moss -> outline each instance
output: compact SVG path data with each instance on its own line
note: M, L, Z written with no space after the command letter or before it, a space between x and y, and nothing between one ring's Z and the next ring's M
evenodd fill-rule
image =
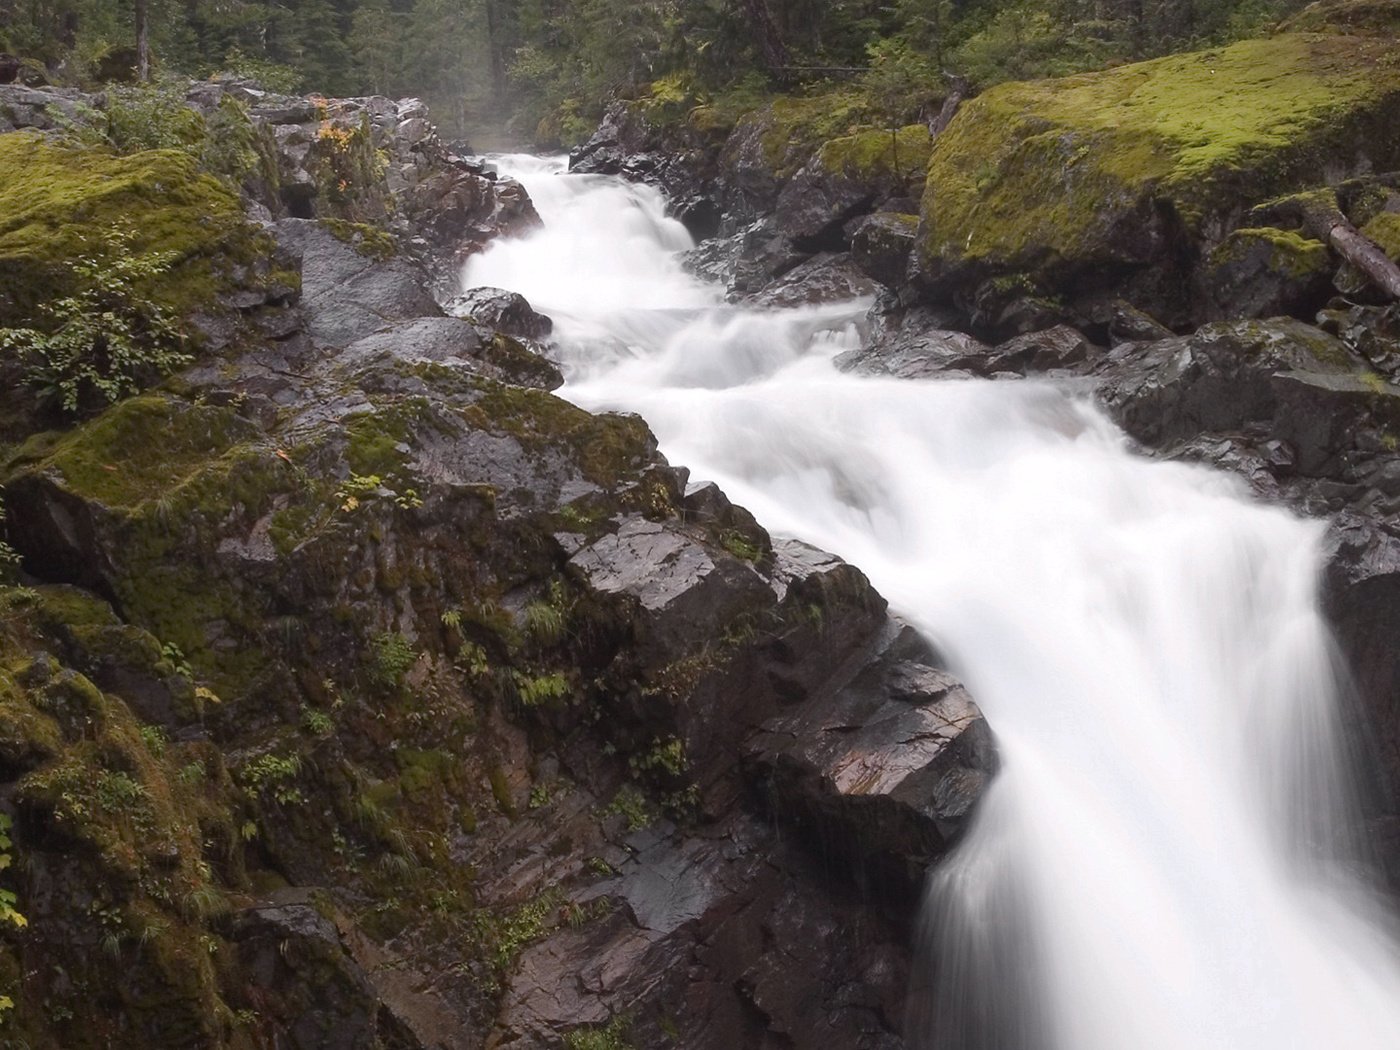
M1058 80L1000 85L966 104L933 146L924 201L925 236L922 248L932 272L971 265L977 271L1031 270L1046 273L1107 264L1140 249L1141 227L1168 201L1190 233L1205 237L1213 223L1246 205L1317 181L1319 172L1367 147L1377 167L1400 160L1400 135L1394 135L1400 104L1400 57L1388 41L1310 34L1242 42L1220 50L1175 56Z
M212 176L199 173L196 158L180 151L162 150L117 156L100 149L62 147L34 133L0 135L0 323L18 324L32 318L39 304L70 289L70 260L92 251L115 230L129 230L131 251L171 256L174 265L143 292L182 316L212 308L220 291L239 284L230 274L272 251L270 239L245 219L238 196Z
M392 235L381 228L364 223L356 223L334 218L325 218L320 220L320 225L342 242L350 245L361 255L381 262L394 258L398 253L398 247Z
M927 168L933 139L925 125L911 125L894 131L874 130L829 140L822 146L818 156L820 164L829 171L864 180L891 176L902 181L914 178Z
M1361 233L1373 241L1394 261L1400 262L1400 213L1381 212L1362 228Z
M1211 262L1216 266L1239 260L1261 248L1267 252L1267 266L1270 271L1294 278L1304 278L1327 271L1333 264L1326 244L1295 232L1266 227L1240 229L1232 232L1212 253Z
M110 507L132 507L167 496L185 480L238 443L256 434L256 428L229 408L186 404L157 393L124 401L85 426L60 437L48 434L29 439L12 460L10 466L57 472L71 489Z
M609 414L593 415L547 392L483 380L478 384L483 396L464 413L469 422L482 428L511 435L526 448L541 452L562 448L574 456L586 478L602 487L612 488L647 464L653 448L650 431L640 417Z
M879 119L877 108L865 94L854 88L844 88L806 96L781 96L736 120L736 128L749 127L758 138L764 162L775 178L781 181L788 179L827 141L870 129ZM739 100L740 105L750 104L752 99L744 97Z

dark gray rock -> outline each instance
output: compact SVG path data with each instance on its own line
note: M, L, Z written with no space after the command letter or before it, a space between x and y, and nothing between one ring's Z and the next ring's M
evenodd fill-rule
M910 261L914 248L918 222L917 214L881 212L870 216L858 226L852 240L852 258L858 268L868 276L891 290L899 290L907 281Z
M832 862L852 866L858 879L915 900L927 869L956 841L996 765L991 735L976 706L955 678L933 667L927 644L910 628L892 621L862 657L860 673L791 711L766 722L761 731L746 742L746 758L767 795L767 806L806 833Z
M394 324L354 342L335 358L337 367L352 371L384 365L426 363L463 365L474 374L521 386L553 391L563 384L563 377L552 363L525 345L482 326L454 317L424 317Z
M342 348L394 322L439 315L441 311L427 289L428 275L411 261L397 257L383 261L364 255L313 220L283 219L274 228L279 246L300 259L302 278L301 310L311 339L319 345Z
M468 318L510 335L525 339L540 340L547 338L553 329L552 319L535 311L523 295L497 288L480 287L469 290L449 301L445 307L447 312L456 317Z

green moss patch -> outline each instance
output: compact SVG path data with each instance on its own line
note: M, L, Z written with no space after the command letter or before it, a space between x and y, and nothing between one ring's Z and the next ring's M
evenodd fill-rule
M1328 167L1356 165L1364 158L1381 168L1400 159L1400 55L1386 39L1313 34L1292 34L1057 80L999 85L966 105L933 147L923 203L925 233L922 249L934 277L972 279L993 273L1028 272L1050 280L1097 267L1150 262L1158 251L1149 234L1167 205L1190 236L1207 239L1245 206L1315 182Z
M931 151L933 138L925 125L911 125L897 130L873 130L829 140L820 148L819 161L828 171L867 181L884 177L893 177L902 180L914 178L926 169Z
M1400 213L1382 212L1365 225L1361 231L1364 235L1372 240L1393 260L1400 262Z
M41 302L68 292L72 260L97 251L118 230L130 235L129 251L169 257L174 263L145 293L183 316L213 307L219 291L239 283L228 275L270 251L270 241L245 218L237 195L212 176L199 173L196 158L177 150L152 150L121 157L102 149L59 146L35 133L0 134L0 324L18 324L31 320Z

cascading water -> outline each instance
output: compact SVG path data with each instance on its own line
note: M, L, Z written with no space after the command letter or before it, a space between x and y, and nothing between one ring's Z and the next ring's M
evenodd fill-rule
M1236 479L1204 468L1144 460L1083 396L1044 382L908 381L853 377L832 367L835 355L858 344L857 323L868 303L765 312L725 305L716 291L684 272L675 254L690 242L656 191L605 177L563 175L563 161L507 157L501 167L524 181L547 225L528 239L498 242L468 265L465 284L513 288L552 318L569 381L561 394L588 408L635 410L649 421L669 459L720 485L773 530L802 537L859 565L898 610L934 638L996 729L1003 765L964 843L932 878L924 917L929 990L915 989L909 1043L951 1050L1387 1050L1400 1044L1400 963L1388 921L1351 870L1353 811L1337 713L1337 673L1317 597L1321 525L1254 502Z

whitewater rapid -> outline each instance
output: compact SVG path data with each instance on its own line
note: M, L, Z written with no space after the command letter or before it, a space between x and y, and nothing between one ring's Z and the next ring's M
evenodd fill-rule
M1200 467L1144 460L1084 395L1043 382L909 381L856 377L836 370L833 358L858 346L866 302L766 312L726 305L719 291L684 272L677 255L692 243L657 191L603 176L565 176L563 160L502 157L501 169L524 181L546 224L526 239L499 241L468 264L463 283L515 289L556 321L555 340L569 381L560 394L587 408L637 411L650 423L668 459L719 485L773 531L800 537L858 564L897 610L929 634L982 707L995 731L1003 764L964 843L930 878L921 951L925 975L913 990L909 1045L957 1050L1391 1050L1400 1045L1400 966L1390 922L1357 873L1354 808L1338 716L1338 669L1318 599L1322 526L1252 500L1238 479Z

